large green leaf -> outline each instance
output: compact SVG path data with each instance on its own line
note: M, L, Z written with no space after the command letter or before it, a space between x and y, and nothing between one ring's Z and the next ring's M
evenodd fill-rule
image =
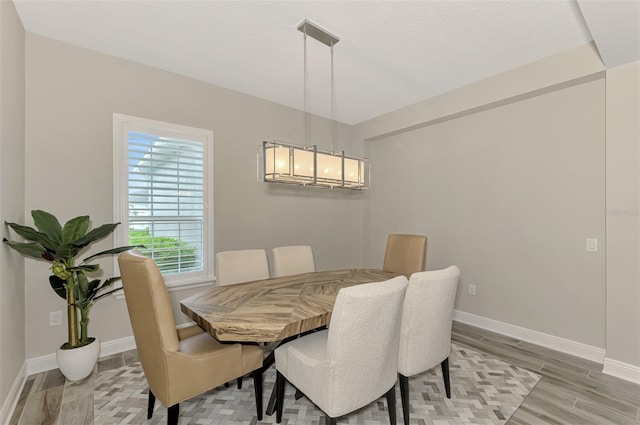
M101 281L100 279L94 279L89 283L88 292L88 298L93 298L93 297L99 288Z
M45 248L51 251L56 251L57 244L53 241L45 234L38 231L28 226L24 226L16 223L6 222L4 223L14 230L17 234L30 241L36 242Z
M56 253L56 257L60 259L64 259L76 256L82 248L76 247L74 244L66 243L59 246L55 252Z
M50 275L49 278L50 285L57 295L66 300L66 289L64 286L66 281L62 280L62 279L54 275Z
M57 218L53 215L45 211L41 210L32 210L31 214L34 220L34 222L39 231L45 234L53 241L57 243L61 243L62 237L62 228Z
M112 294L119 291L122 291L122 288L118 288L102 293L94 298L93 297L92 301L96 302L100 299L104 297Z
M115 229L120 223L114 223L112 224L106 224L102 225L97 228L93 229L82 238L74 242L74 246L83 247L88 245L105 237L112 233Z
M111 285L116 282L121 280L121 276L114 276L116 277L112 277L106 280L103 286L106 286L104 287Z
M3 242L22 254L26 256L31 257L38 259L43 259L43 255L47 253L46 249L39 244L33 242L29 243L25 243L10 241L5 238L4 237Z
M72 219L67 222L64 226L62 230L62 244L70 244L74 243L85 236L90 226L90 220L89 216L80 216Z
M101 283L100 279L93 280L95 281L90 282L88 299L92 299L98 295L102 290L107 288L120 279L119 275L118 277L113 277L108 279Z
M89 291L89 281L86 276L84 272L76 272L77 286L77 301L79 302L87 299Z
M94 254L89 257L85 258L82 263L85 263L90 260L101 256L112 255L118 254L122 252L137 248L146 248L142 245L136 245L132 246L125 246L111 249Z
M122 289L123 288L117 288L107 292L98 294L103 290L109 287L114 283L120 280L121 278L120 276L116 276L108 279L99 287L95 291L90 294L89 298L93 299L96 301L105 296L109 295Z
M76 271L82 273L91 273L96 272L101 269L99 264L85 264L87 265L82 265L71 267L68 269L71 271Z

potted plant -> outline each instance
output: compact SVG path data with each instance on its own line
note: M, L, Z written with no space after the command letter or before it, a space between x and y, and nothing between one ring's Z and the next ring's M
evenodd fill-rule
M110 235L119 223L105 224L91 230L90 216L80 216L67 221L63 227L55 216L43 210L32 210L31 214L36 228L5 222L14 231L29 242L17 242L3 238L3 242L25 256L50 262L52 274L49 278L49 283L56 294L67 301L68 341L57 350L56 356L59 368L68 380L79 380L89 375L95 366L99 353L99 340L88 335L89 313L94 304L100 299L119 289L107 290L121 277L112 277L104 280L97 278L90 280L88 276L100 271L100 265L90 262L99 257L114 255L136 247L126 246L107 250L89 256L78 262L77 258L89 245ZM78 311L81 317L78 321Z

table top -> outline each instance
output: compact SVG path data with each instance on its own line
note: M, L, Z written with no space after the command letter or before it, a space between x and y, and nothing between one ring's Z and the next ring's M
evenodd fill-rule
M181 301L181 311L220 341L253 342L274 342L323 326L328 325L338 291L342 288L364 283L383 281L394 277L399 274L373 269L352 269L348 270L324 271L268 279L227 286L216 286Z

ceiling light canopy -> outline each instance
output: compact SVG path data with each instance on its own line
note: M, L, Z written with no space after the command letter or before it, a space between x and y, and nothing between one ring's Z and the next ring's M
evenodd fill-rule
M304 146L297 145L279 141L265 141L259 146L258 165L260 181L271 183L278 183L327 188L336 188L356 190L361 190L369 187L369 159L346 155L344 151L334 152L335 121L334 116L334 84L333 47L340 39L306 19L296 28L303 33L304 51ZM331 57L331 150L318 149L317 145L311 145L307 144L309 131L307 64L307 35L330 47Z

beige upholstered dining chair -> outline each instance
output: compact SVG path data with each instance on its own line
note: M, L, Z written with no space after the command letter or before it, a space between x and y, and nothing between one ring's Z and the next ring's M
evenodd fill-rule
M395 402L395 384L397 380L398 347L402 309L407 280L403 275L387 281L357 285L341 289L337 296L328 330L312 333L285 344L275 350L277 401L277 423L281 422L282 416L285 379L291 383L327 415L327 425L336 424L336 418L358 409L386 395L391 423L395 424L396 409Z
M404 421L405 425L409 425L409 391L408 378L426 371L439 364L441 365L447 399L451 397L448 356L451 348L451 334L454 306L460 271L455 265L442 270L414 273L410 278L404 301L400 334L398 362L398 375L400 384Z
M278 277L311 272L315 272L315 263L311 246L301 245L297 246L289 246L277 247L272 249L273 263L273 271L274 277Z
M225 286L270 278L269 266L266 251L263 249L247 249L245 250L238 250L218 252L216 256L217 281L219 286ZM242 389L242 376L237 378L237 388Z
M164 280L155 262L137 252L128 251L120 254L118 259L126 301L137 349L145 376L149 385L148 420L152 417L156 396L168 409L168 425L178 425L179 403L248 373L252 373L254 379L257 417L259 421L262 417L262 371L263 351L256 345L222 344L196 326L176 330L173 313Z
M395 234L390 234L388 236L383 266L383 270L402 274L408 278L415 272L419 272L424 270L426 253L427 237L419 235Z
M248 249L242 250L218 252L216 255L216 265L218 285L223 286L270 278L269 267L265 249Z

